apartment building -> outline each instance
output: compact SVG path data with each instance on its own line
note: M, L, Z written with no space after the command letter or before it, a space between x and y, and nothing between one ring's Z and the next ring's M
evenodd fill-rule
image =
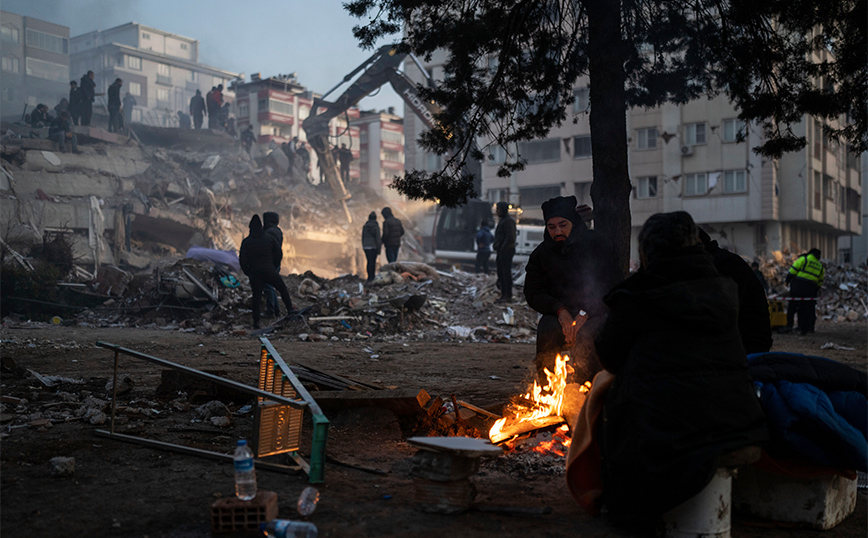
M359 143L358 168L360 185L369 187L386 199L395 202L402 199L396 192L388 187L394 177L403 175L405 157L404 120L395 114L391 107L388 111L361 111L360 117L350 123L359 129Z
M131 22L114 28L91 32L71 38L70 64L71 80L77 80L89 70L95 71L96 93L104 93L116 77L124 80L122 96L128 92L137 100L132 115L133 122L169 127L178 125L177 110L188 112L190 100L197 90L201 90L203 97L213 86L224 85L224 101L232 102L233 94L228 90L230 81L238 78L239 74L205 65L199 63L199 44L197 40ZM105 97L98 97L94 109L99 112L105 102Z
M33 109L37 104L44 103L51 109L64 97L68 97L70 76L69 39L70 32L68 27L0 10L0 53L2 57L2 75L0 79L0 106L4 120L20 120L25 112Z

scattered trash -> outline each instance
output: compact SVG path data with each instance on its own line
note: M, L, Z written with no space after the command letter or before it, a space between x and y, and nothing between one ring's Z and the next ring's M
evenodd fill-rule
M848 351L855 350L855 348L842 346L831 342L824 344L819 348L822 349L827 349L844 350Z

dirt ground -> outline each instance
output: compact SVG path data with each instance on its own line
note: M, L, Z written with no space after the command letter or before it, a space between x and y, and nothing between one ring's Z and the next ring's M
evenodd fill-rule
M109 342L256 386L259 340L250 336L213 337L175 331L116 328L89 328L28 324L2 327L2 372L0 396L27 399L22 405L4 404L0 457L0 530L4 537L102 537L196 538L210 536L210 505L218 498L234 495L232 465L95 436L93 426L82 419L44 421L66 405L76 408L84 390L96 398L111 399L104 386L111 376L113 353L94 346L97 341ZM482 506L551 507L551 513L534 518L472 510L459 515L428 514L417 509L408 459L417 451L406 442L392 413L379 409L368 408L331 415L327 452L334 460L384 472L377 474L328 463L318 508L309 519L318 526L320 536L518 537L625 536L602 521L582 512L566 491L561 466L511 464L509 454L485 462L473 480L478 492L476 503ZM495 408L525 388L534 349L532 344L439 343L435 342L300 342L293 334L277 333L269 338L283 358L339 375L405 389L424 389L433 396L452 395L481 407ZM120 400L127 408L119 431L229 453L237 439L252 434L251 415L233 416L233 424L223 429L190 421L190 414L168 412L166 402L153 402L161 371L159 366L122 356L119 371L135 380L135 389ZM819 323L813 336L776 335L774 350L825 356L865 371L868 339L865 323ZM297 519L294 502L308 483L304 474L289 475L259 470L259 487L279 494L279 517ZM760 525L735 517L732 534L736 537L815 537L818 531ZM827 535L847 538L866 537L866 494L860 491L857 511ZM55 456L75 457L75 472L72 478L52 478L48 461ZM64 384L48 389L27 371L85 381L83 385ZM827 342L853 350L821 348ZM306 421L304 435L310 437L310 420ZM234 402L233 411L249 402Z

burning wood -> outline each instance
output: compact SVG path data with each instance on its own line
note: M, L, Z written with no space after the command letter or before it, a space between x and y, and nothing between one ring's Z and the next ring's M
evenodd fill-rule
M519 404L513 403L507 410L504 417L497 421L489 432L489 439L496 444L526 432L551 426L564 421L562 410L568 375L574 370L567 364L570 359L568 355L557 354L555 361L554 372L544 369L548 383L543 387L535 380L532 389L519 399ZM584 391L589 390L590 383L586 383L583 387Z

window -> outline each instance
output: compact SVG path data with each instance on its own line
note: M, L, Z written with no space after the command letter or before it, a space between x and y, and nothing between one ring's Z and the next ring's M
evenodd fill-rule
M183 50L188 50L188 45L185 43L181 43L180 45L180 49Z
M847 191L844 186L839 185L838 190L838 211L844 214L847 210Z
M238 113L239 117L249 117L249 102L245 101L238 103Z
M144 33L143 31L142 35L142 39L145 40L150 40L151 37L149 33Z
M649 176L647 177L642 177L638 178L638 183L636 193L636 198L641 199L655 198L657 195L657 176Z
M832 177L824 174L823 179L823 193L824 197L828 200L834 200L835 190L835 186Z
M551 186L546 186L519 188L519 193L522 207L538 207L544 202L561 194L561 189L560 185L553 185Z
M26 58L26 75L60 82L69 82L69 71L67 66L30 58Z
M20 42L20 37L19 30L13 27L4 25L2 28L2 33L0 33L0 38L5 42L12 42L16 44Z
M404 145L404 137L402 133L394 131L383 129L381 132L382 141Z
M724 193L743 193L747 192L746 171L742 170L737 171L725 171L723 175L724 177Z
M529 164L545 162L560 161L560 139L555 139L537 140L518 143L518 152L521 158L526 159Z
M258 102L258 109L257 107L258 112L266 112L268 109L268 99L259 99Z
M814 209L821 209L822 183L822 176L820 172L816 171L814 173L813 189L814 197Z
M159 75L170 76L171 72L170 70L170 66L168 64L158 63L157 66L158 67L157 71Z
M489 158L488 163L495 165L503 164L506 160L506 150L502 146L497 145L489 147Z
M578 88L573 91L574 100L573 101L573 113L582 113L588 111L589 107L589 92L588 88Z
M637 149L642 150L655 149L658 134L655 126L650 128L637 129Z
M131 95L136 96L141 96L142 94L142 88L141 84L142 83L130 81L132 82L129 82L129 91Z
M707 194L707 177L705 173L700 173L698 174L687 174L685 177L684 194L687 196L698 196Z
M2 70L7 72L14 73L20 73L20 64L18 59L14 57L8 56L4 56L2 59Z
M399 151L384 149L381 155L383 161L399 163L403 162L403 153Z
M157 100L165 104L168 104L169 98L169 93L168 89L162 88L157 88Z
M142 70L142 59L138 57L131 56L127 56L127 64L130 69L138 70Z
M706 143L706 127L705 123L694 123L685 125L685 145L698 145Z
M575 136L573 139L574 148L573 155L574 159L586 158L590 158L592 154L591 145L591 137L588 135L584 135L580 136Z
M723 121L723 142L737 142L739 136L743 136L746 135L745 125L744 121L737 119L728 119Z
M58 36L30 29L26 29L26 42L27 46L37 48L59 54L68 54L68 39Z
M268 111L274 113L288 116L292 116L294 113L294 106L292 103L288 103L271 99L269 99L267 107Z

